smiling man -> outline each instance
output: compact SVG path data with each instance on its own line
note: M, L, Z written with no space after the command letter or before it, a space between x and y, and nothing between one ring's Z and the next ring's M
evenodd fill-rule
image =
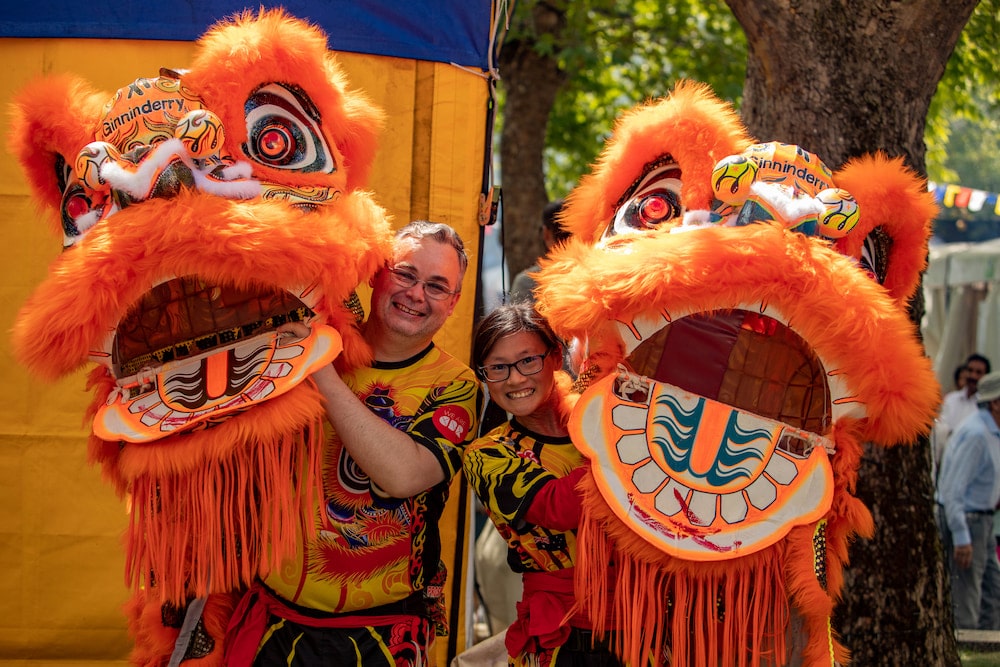
M434 345L432 340L455 308L468 262L461 239L447 224L416 221L397 231L393 261L374 276L371 315L361 329L375 356L371 366L340 375L331 364L312 374L334 431L325 442L322 501L311 519L314 528L302 535L300 552L249 592L230 634L230 664L283 665L346 664L363 666L428 664L428 651L436 631L444 630L441 590L446 574L440 559L439 520L453 475L462 467L462 451L475 432L481 401L479 385L471 369ZM308 327L295 323L282 329L291 336L307 336Z

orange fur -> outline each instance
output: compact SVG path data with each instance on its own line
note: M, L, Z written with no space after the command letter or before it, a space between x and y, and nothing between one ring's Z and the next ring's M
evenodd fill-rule
M293 18L282 10L262 10L258 12L246 11L231 21L222 21L199 40L198 49L190 69L183 77L187 85L202 95L209 107L218 113L231 134L230 141L236 147L247 140L243 103L261 81L293 83L308 91L314 103L323 110L323 131L344 157L347 174L346 186L350 190L361 188L367 183L377 146L377 136L384 122L384 115L363 92L348 90L346 78L334 55L328 52L326 36L317 27ZM313 174L299 177L305 183L315 182ZM253 71L254 77L239 76L245 71ZM275 171L264 168L263 174Z
M94 90L87 82L69 73L33 81L21 91L12 107L8 144L10 152L18 158L27 176L35 205L48 223L54 236L62 236L60 217L50 214L58 206L62 197L61 184L54 178L59 160L71 167L78 151L93 139L97 128L97 120L107 98L106 94ZM74 113L66 115L66 100L73 100Z
M685 175L683 198L689 208L707 208L713 199L709 178L716 162L726 156L739 153L753 143L731 106L717 99L706 84L683 81L677 84L669 97L642 105L624 114L616 123L614 139L600 156L591 173L582 178L578 187L571 192L561 215L566 228L572 235L590 243L595 242L601 229L611 217L618 198L629 187L645 165L665 154L671 154L682 166Z
M893 238L890 260L890 270L884 286L899 303L899 307L904 308L919 284L919 276L926 267L927 241L931 231L931 223L938 211L932 193L927 191L926 182L904 166L900 157L891 159L881 153L853 159L835 173L836 182L854 195L863 213L859 229L840 240L838 246L842 253L859 258L864 234L881 225Z
M53 379L76 370L86 362L89 353L151 286L168 275L197 275L211 282L228 282L241 287L273 288L318 282L324 296L323 314L345 329L348 319L340 305L357 285L366 281L387 258L388 242L372 244L372 231L387 239L386 213L361 192L347 195L332 209L304 213L277 201L240 202L184 193L171 200L152 200L139 207L130 207L115 216L114 224L95 226L80 247L64 254L52 265L48 279L30 296L14 326L14 340L16 356L42 377ZM364 351L352 346L347 352L355 362L366 360Z

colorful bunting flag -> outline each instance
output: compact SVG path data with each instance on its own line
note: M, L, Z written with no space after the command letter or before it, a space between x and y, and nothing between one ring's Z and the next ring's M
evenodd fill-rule
M992 211L995 215L1000 216L1000 195L993 193L953 184L939 184L929 181L928 190L934 193L936 203L946 208L964 208L974 213L987 209Z

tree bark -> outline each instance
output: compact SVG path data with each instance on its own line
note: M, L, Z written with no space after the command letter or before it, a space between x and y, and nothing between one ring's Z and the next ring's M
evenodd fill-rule
M929 104L955 44L978 0L927 0L921 3L886 0L726 0L747 35L749 53L742 115L756 138L797 144L819 155L833 170L855 155L881 150L892 156L902 156L910 167L925 174L924 127ZM874 513L876 537L854 543L841 603L834 624L858 665L958 665L948 583L942 563L939 537L934 520L929 444L924 437L910 447L886 448L867 446L858 484L858 495Z
M537 49L538 39L520 31L523 36L506 41L501 50L499 62L505 100L500 144L504 247L508 267L512 275L531 265L544 251L541 229L541 212L548 202L543 167L547 122L557 94L566 79L554 55ZM532 34L549 35L558 43L559 35L565 24L565 12L552 4L538 3L532 9Z
M923 139L927 110L958 37L979 0L926 0L918 3L890 0L726 0L747 36L749 54L742 112L745 121L759 139L795 143L818 154L833 168L852 157L878 148L906 158L908 164L923 174L925 148Z

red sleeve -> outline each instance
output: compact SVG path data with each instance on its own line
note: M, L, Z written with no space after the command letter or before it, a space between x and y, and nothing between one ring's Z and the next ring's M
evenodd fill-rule
M574 487L586 471L586 466L580 466L565 477L549 480L534 496L524 518L527 522L554 530L572 530L578 527L581 514L581 497Z

